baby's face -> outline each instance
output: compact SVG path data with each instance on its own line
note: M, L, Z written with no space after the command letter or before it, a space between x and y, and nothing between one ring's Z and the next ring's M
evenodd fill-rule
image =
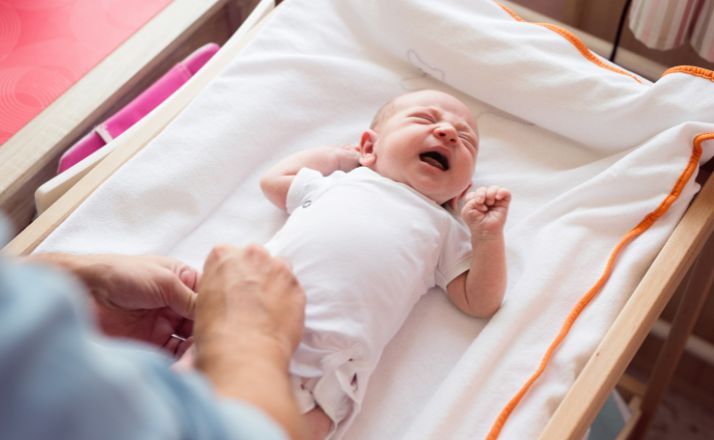
M362 138L362 144L369 137L373 139L372 157L362 145L362 164L391 179L406 184L440 204L456 199L470 187L475 165L479 141L474 118L469 108L459 100L448 94L432 90L426 90L398 97L390 114L376 126L374 131L366 132Z

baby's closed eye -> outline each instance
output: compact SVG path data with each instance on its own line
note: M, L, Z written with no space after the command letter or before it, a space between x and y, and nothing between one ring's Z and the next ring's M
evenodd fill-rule
M418 114L414 115L414 118L431 123L435 123L436 121L434 117L428 114L422 113L424 114Z

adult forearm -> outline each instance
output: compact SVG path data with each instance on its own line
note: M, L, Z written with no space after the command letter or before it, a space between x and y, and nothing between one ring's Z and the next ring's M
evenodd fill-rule
M292 393L288 370L289 361L302 336L304 322L305 294L286 262L272 257L263 247L255 246L239 249L227 246L218 246L208 255L199 288L194 333L196 352L196 365L209 377L221 394L247 401L266 412L294 438L303 438L302 420Z
M281 350L273 346L272 341L255 338L245 341L237 341L228 347L206 344L199 348L196 365L209 379L214 385L217 392L223 396L238 399L251 404L263 411L284 428L291 438L296 439L305 438L306 428L301 414L293 397L290 379L287 373L287 360Z

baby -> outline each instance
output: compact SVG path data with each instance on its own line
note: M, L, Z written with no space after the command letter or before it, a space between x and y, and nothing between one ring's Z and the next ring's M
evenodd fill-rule
M500 306L507 283L503 229L511 196L508 190L494 186L469 192L479 143L475 120L468 107L453 96L432 89L399 96L380 108L370 128L362 134L358 148L318 148L294 154L271 168L261 180L261 188L270 201L291 214L283 228L266 245L272 254L288 259L307 296L305 335L290 365L296 395L316 438L341 435L359 409L369 379L386 345L400 327L417 301L433 285L442 288L457 307L471 316L490 317ZM461 210L462 224L454 214L462 197L466 201Z

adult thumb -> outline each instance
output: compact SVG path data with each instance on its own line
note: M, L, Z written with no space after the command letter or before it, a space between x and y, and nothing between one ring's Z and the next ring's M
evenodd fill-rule
M166 294L167 301L166 305L178 314L185 318L192 319L194 318L197 294L193 289L197 283L198 275L196 271L190 268L186 267L179 272L176 277L172 277L172 284L168 286L169 290Z

